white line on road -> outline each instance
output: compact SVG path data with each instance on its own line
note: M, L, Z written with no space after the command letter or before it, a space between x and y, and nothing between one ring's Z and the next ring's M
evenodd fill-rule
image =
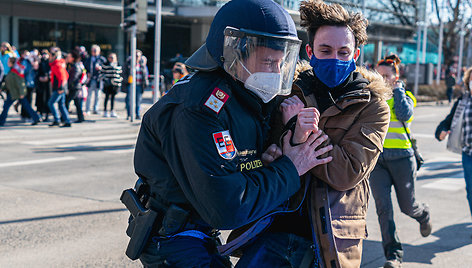
M435 139L434 135L430 134L414 133L413 132L413 137L418 138L428 138Z
M65 156L67 157L62 157L43 159L34 160L24 161L10 162L4 163L0 163L0 168L7 167L19 166L30 165L47 163L65 161L73 160L76 158L71 156Z
M121 139L129 139L136 138L138 134L125 134L123 135L113 135L99 136L77 137L68 138L43 140L29 141L22 142L22 144L33 145L44 145L59 144L76 143L94 141L103 141Z
M446 178L434 182L422 185L422 188L434 189L438 190L455 191L463 189L465 189L465 180L462 178Z
M86 142L76 143L64 144L56 146L56 148L62 148L83 147L91 147L120 146L128 146L134 145L136 142L135 136L133 139L118 140L104 141L100 141Z
M119 149L105 150L106 152L114 154L120 154L133 153L135 149L134 148L130 148L128 149Z
M438 115L434 113L431 114L417 115L414 116L414 118L415 120L429 118L434 117L438 117Z

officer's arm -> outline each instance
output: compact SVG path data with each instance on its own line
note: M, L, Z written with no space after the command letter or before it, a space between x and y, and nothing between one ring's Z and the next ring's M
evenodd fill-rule
M175 116L179 120L174 120L171 129L175 130L170 141L162 143L167 156L172 155L173 159L168 159L169 163L181 186L187 198L205 221L215 228L226 229L234 229L257 219L274 209L285 201L299 189L300 181L297 170L288 157L284 156L265 167L261 167L247 172L239 172L236 161L226 160L219 154L212 134L227 130L217 118L197 111L183 110L180 114ZM238 149L238 137L232 137L233 144Z
M378 100L370 104L362 111L357 120L349 129L341 140L335 145L330 139L329 142L333 144L333 149L327 155L332 156L333 160L327 164L317 166L310 171L316 177L324 181L333 188L339 191L346 191L353 188L371 172L383 147L383 142L388 129L389 119L390 115L388 105L383 101Z

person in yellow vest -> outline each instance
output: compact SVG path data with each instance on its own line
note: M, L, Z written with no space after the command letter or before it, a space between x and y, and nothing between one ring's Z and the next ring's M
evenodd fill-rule
M403 213L418 221L420 225L420 232L423 237L430 235L432 228L429 209L426 204L421 204L416 201L414 186L417 168L413 148L407 133L410 133L410 125L413 119L413 109L416 105L416 100L412 93L404 89L403 82L399 80L399 68L400 60L397 55L391 55L378 62L376 69L393 89L393 97L386 101L390 108L390 123L384 144L384 148L370 177L370 184L375 202L377 214L382 236L382 243L386 260L384 267L401 267L403 252L402 246L397 234L394 220L391 193L392 186L394 186L400 208Z

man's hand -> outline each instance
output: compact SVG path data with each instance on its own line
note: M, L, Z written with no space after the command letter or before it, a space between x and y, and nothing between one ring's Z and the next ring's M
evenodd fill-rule
M267 149L262 155L261 158L262 163L263 161L264 166L266 166L268 165L281 156L282 156L282 149L277 146L276 144L271 144Z
M441 141L445 139L446 137L450 132L451 131L441 131L440 135L439 136L439 140Z
M65 91L63 90L59 90L57 91L59 95L60 94L61 94Z
M319 130L311 135L305 143L295 146L291 146L289 141L291 135L291 131L288 131L287 135L285 135L284 139L283 154L290 158L290 159L295 166L300 176L304 174L313 168L319 165L329 163L332 159L331 155L327 158L317 159L317 157L324 154L333 149L332 145L326 146L317 150L316 148L329 138L327 135L321 135L323 131Z
M318 132L318 124L320 115L318 110L315 108L304 108L299 112L296 125L295 130L292 141L296 144L302 143L306 141L309 136L312 132Z
M296 96L292 96L292 97L286 99L281 103L280 108L282 115L283 124L285 125L291 118L297 115L304 106L303 102Z

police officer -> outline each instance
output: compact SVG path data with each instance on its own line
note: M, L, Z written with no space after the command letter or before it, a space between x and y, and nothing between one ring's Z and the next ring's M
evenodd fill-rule
M150 238L140 257L144 267L230 267L229 260L219 255L216 248L218 241L215 230L237 228L255 220L278 207L300 188L300 175L315 166L329 162L332 158L316 159L330 148L315 149L328 137L314 134L305 143L295 146L286 141L283 149L266 144L266 140L271 112L276 108L276 96L290 94L300 44L294 22L286 11L272 0L233 0L222 7L215 16L205 44L188 59L186 64L198 71L179 80L168 93L144 115L136 146L134 160L136 174L149 185L150 199L146 206L159 213Z

